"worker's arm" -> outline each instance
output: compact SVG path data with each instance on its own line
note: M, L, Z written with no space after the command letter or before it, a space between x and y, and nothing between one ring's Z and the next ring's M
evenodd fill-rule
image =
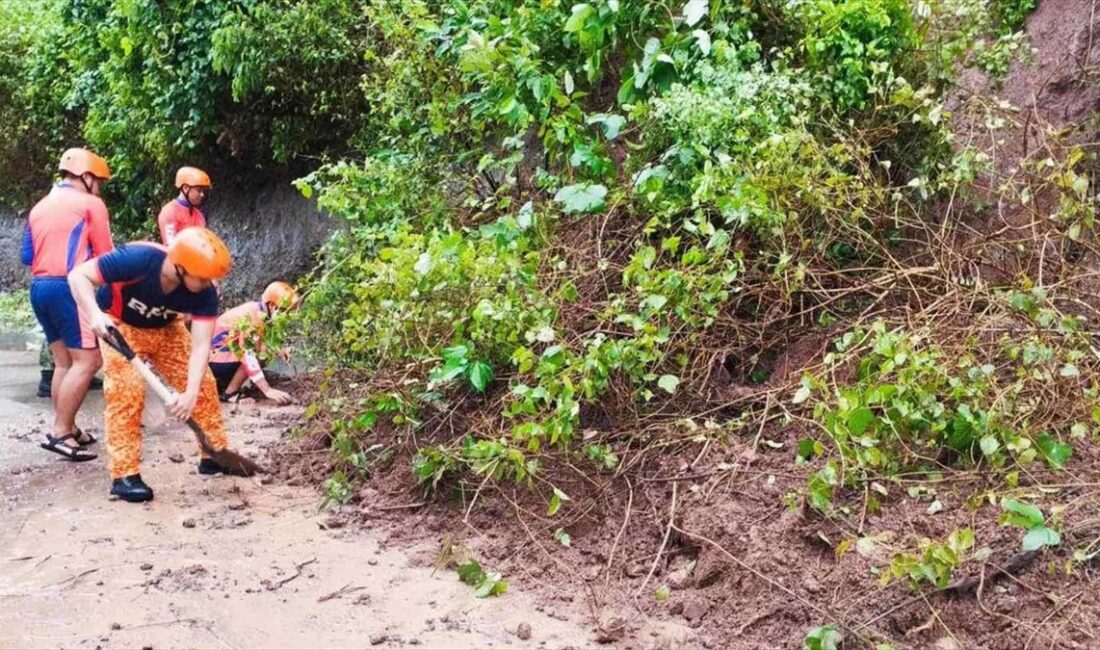
M96 199L90 202L87 215L88 233L88 241L91 246L93 257L98 257L113 250L113 243L109 223L109 215L106 207L101 200Z
M106 336L109 327L113 326L113 320L100 309L96 301L95 294L96 287L102 283L102 277L99 270L97 258L85 262L73 269L68 276L68 282L72 294L79 310L88 316L91 328L99 336Z
M165 206L161 211L158 217L158 224L161 240L164 245L170 245L176 234L176 228L175 219L170 206Z
M211 347L211 341L214 333L216 318L193 317L191 325L191 352L189 361L187 383L185 391L170 409L171 415L181 420L186 420L191 416L196 404L208 366Z
M292 400L291 396L286 392L273 388L266 379L261 365L255 353L251 351L245 351L242 359L242 363L246 370L249 378L252 382L267 398L272 400L279 404L289 404Z

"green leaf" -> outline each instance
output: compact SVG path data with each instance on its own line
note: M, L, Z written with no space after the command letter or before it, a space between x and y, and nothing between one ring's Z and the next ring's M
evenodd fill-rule
M548 516L553 516L558 512L563 502L571 500L569 496L558 488L554 487L553 490L553 494L550 501L548 509Z
M626 118L620 115L614 114L601 114L591 115L586 121L586 124L601 124L604 135L608 140L613 140L617 138L626 122Z
M571 536L562 528L557 528L553 534L553 538L560 543L563 547L571 547Z
M573 5L571 15L564 25L564 31L572 33L578 32L582 30L588 18L596 12L595 8L586 3Z
M460 580L468 585L475 586L482 582L485 576L485 572L479 563L475 560L469 560L468 562L458 565L457 570Z
M839 650L843 641L843 635L831 625L815 627L808 633L804 639L803 646L804 650Z
M847 425L850 432L854 435L858 436L863 434L875 419L873 412L869 408L861 407L852 411L849 415L847 421Z
M1036 445L1052 467L1059 469L1063 468L1072 455L1073 449L1071 445L1059 441L1047 433L1042 433L1036 439Z
M494 572L486 574L477 587L474 594L476 598L482 598L500 595L506 592L508 587L507 582L501 579L501 574Z
M479 392L484 393L486 389L491 382L493 377L493 371L489 364L483 361L479 361L469 366L468 378L472 386Z
M986 435L981 438L980 443L981 450L985 456L993 456L1000 448L1000 441L993 435Z
M691 33L695 37L699 47L704 56L710 55L711 47L711 39L709 33L701 29L697 29Z
M663 602L668 600L670 596L671 591L668 585L664 585L659 588L655 590L654 595L656 602Z
M707 12L709 3L708 0L690 0L683 6L683 15L685 23L689 27L698 23Z
M457 345L443 349L442 357L445 362L466 362L469 352L469 348L464 345Z
M1059 545L1061 541L1059 532L1043 526L1030 529L1022 541L1022 549L1025 551L1030 551L1045 547L1055 547Z
M1003 512L1001 519L1001 524L1016 525L1029 529L1044 525L1045 520L1041 511L1038 507L1018 501L1014 499L1007 498L1001 500L1001 505Z
M795 393L792 399L792 404L800 404L806 401L811 396L811 388L805 382Z
M660 377L657 383L660 388L670 394L674 394L680 382L679 378L676 375L666 374Z
M555 195L554 200L563 204L563 210L566 214L594 212L604 207L607 190L605 186L597 184L576 184L561 188Z
M811 438L803 438L798 445L796 455L796 462L799 464L806 462L815 455L817 447L817 441Z

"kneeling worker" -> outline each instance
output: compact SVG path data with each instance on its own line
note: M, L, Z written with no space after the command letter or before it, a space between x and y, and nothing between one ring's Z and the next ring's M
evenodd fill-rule
M261 300L247 302L227 311L218 318L212 343L213 351L210 362L210 366L217 382L219 392L223 400L228 401L238 397L244 381L248 378L269 399L279 404L288 404L292 399L290 395L269 385L256 352L262 352L262 337L267 318L281 310L295 307L297 302L296 290L285 282L277 281L269 284L262 293Z
M212 282L225 276L231 268L230 254L224 243L208 229L196 227L181 231L168 248L153 243L132 243L80 265L67 276L74 297L82 310L89 314L92 330L102 337L117 322L119 331L138 355L149 360L169 385L179 391L177 402L167 407L171 416L183 421L192 416L205 431L214 450L225 449L227 440L214 380L207 367L219 302ZM146 386L140 375L120 353L105 347L106 439L112 485L110 493L132 503L153 499L153 490L143 482L140 474L141 422ZM197 468L201 474L235 473L203 455ZM184 326L181 317L187 313L192 319L190 334ZM98 303L95 287L100 286Z

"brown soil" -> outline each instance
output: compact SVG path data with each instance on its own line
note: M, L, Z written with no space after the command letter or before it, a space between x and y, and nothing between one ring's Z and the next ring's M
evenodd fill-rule
M559 466L548 467L530 489L474 483L444 484L429 498L412 478L409 442L378 426L371 440L390 447L397 456L381 465L341 513L369 529L387 528L391 544L447 541L469 547L485 563L537 598L547 615L572 607L585 611L598 641L630 647L801 648L805 634L814 626L833 624L845 634L844 649L877 647L953 649L1100 648L1100 592L1091 558L1072 562L1075 548L1092 552L1100 539L1100 485L1092 478L1100 467L1100 453L1094 445L1080 444L1064 472L1025 471L1016 490L982 472L953 472L932 480L896 480L838 497L850 510L830 519L784 506L784 495L803 488L814 466L794 466L795 446L808 432L798 420L780 428L775 415L791 395L767 393L772 386L731 386L729 400L757 391L773 417L738 430L726 443L693 439L691 429L670 425L664 435L622 446L618 473ZM1093 117L1100 105L1100 14L1095 0L1045 0L1026 24L1036 50L1034 65L1016 65L1000 88L978 74L968 74L953 106L961 113L969 94L994 92L1019 108L1019 124L995 141L987 139L979 121L960 124L960 140L994 151L996 175L1011 175L1021 159L1045 147L1056 156L1053 128L1078 127L1063 143L1082 144L1095 139ZM963 526L974 529L980 558L968 561L945 590L913 589L901 581L882 586L879 578L897 552L915 550L921 538L940 540ZM1001 526L991 497L1010 494L1039 505L1064 535L1061 548L1034 553L1021 552L1022 529ZM323 422L314 422L307 435L274 452L278 476L293 483L318 483L334 469ZM774 363L774 386L820 356L826 338L796 342ZM1019 228L1031 215L968 215L976 238L1001 226L994 217ZM545 515L549 489L548 480L572 497L555 517ZM581 413L606 434L616 426L611 416ZM459 412L443 423L464 431L468 413ZM559 527L572 538L568 548L555 540ZM866 507L873 495L881 508Z

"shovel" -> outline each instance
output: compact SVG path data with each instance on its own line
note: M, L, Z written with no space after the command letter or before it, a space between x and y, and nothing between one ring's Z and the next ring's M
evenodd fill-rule
M145 361L138 357L118 330L111 326L104 339L107 344L126 358L167 407L176 402L178 395L172 388L168 387ZM266 471L258 463L229 449L215 450L201 427L192 417L185 422L195 435L203 451L216 463L227 469L245 476L250 476Z

